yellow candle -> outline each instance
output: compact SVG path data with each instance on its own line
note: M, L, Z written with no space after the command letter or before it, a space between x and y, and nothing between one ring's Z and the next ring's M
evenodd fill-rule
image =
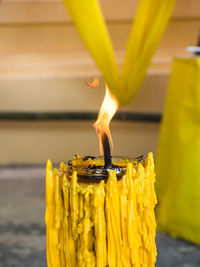
M137 266L155 266L157 252L155 243L156 225L154 213L154 208L156 204L156 197L154 189L155 178L153 156L150 152L145 162L134 162L122 161L117 164L126 166L126 172L119 180L114 170L110 170L107 182L101 181L99 183L91 184L79 182L77 174L77 167L80 171L80 166L86 167L92 163L101 165L102 163L94 159L83 160L81 157L77 157L72 163L71 170L69 165L61 164L60 169L56 169L52 170L52 165L49 159L47 163L46 176L46 221L47 259L48 267L71 267L76 266L89 267L98 266L96 267Z

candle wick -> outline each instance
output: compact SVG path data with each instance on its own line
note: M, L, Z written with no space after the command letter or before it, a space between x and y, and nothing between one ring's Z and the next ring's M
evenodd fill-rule
M110 167L111 167L112 163L110 145L108 137L106 133L104 131L102 134L102 142L104 154L104 168L106 169Z

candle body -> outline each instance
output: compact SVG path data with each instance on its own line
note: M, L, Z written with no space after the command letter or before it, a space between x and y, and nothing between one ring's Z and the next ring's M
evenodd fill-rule
M52 170L52 166L49 160L47 164L46 175L46 214L45 218L46 222L47 258L48 267L56 267L81 266L90 267L94 266L101 267L107 266L111 267L120 266L155 266L157 252L155 243L156 223L154 213L154 208L157 200L154 189L154 185L155 179L153 157L150 152L146 160L135 165L128 163L126 173L121 179L117 180L115 171L110 170L107 182L102 181L97 184L87 184L79 183L76 171L73 172L71 176L62 171L66 166L62 163L60 170Z

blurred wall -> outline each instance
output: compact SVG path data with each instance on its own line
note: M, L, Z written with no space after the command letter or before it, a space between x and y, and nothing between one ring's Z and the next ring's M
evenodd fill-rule
M11 111L37 112L46 111L52 112L75 111L98 111L104 95L103 81L98 89L90 88L85 85L85 77L100 75L93 61L86 50L74 28L61 0L5 0L0 6L0 112ZM98 154L98 139L90 121L80 122L28 122L0 121L0 165L14 163L44 163L48 157L55 162L70 159L74 153L83 154ZM125 110L147 112L162 112L164 104L169 74L173 57L185 54L185 46L196 44L200 21L200 0L177 0L176 8L157 52L153 60L142 87L135 99ZM143 154L156 149L159 128L159 124L151 123L127 122L112 122L111 127L115 147L114 154L132 156ZM102 0L101 2L116 53L118 62L121 66L123 59L124 51L137 1L129 0L124 1L116 0Z

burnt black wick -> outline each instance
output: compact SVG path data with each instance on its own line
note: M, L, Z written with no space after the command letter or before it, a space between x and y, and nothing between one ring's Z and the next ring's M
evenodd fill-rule
M112 163L111 156L110 145L108 137L106 133L104 132L102 135L102 142L104 154L104 168L106 169L110 167L111 167Z

